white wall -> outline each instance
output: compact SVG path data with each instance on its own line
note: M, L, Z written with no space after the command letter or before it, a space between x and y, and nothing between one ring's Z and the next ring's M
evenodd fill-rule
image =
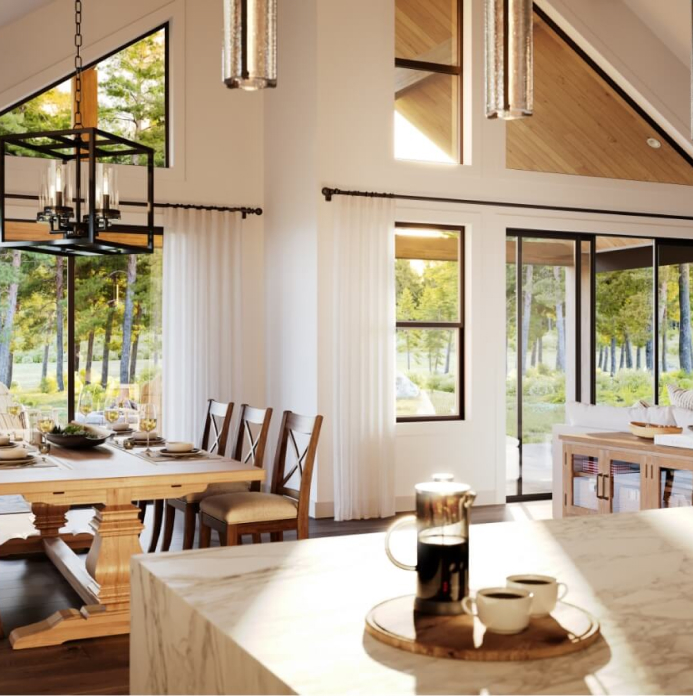
M228 90L221 81L222 3L218 0L122 0L85 3L83 11L84 59L85 64L166 22L170 22L170 99L172 167L155 171L156 199L161 201L263 206L263 95ZM73 68L74 1L57 0L50 4L0 29L0 110L69 74ZM246 393L238 397L260 404L264 403L264 219L251 216L243 224L244 358ZM8 192L31 193L38 189L38 162L8 157ZM129 166L121 169L121 197L143 199L143 171ZM8 211L23 213L19 206Z
M318 227L316 149L317 112L316 107L316 0L279 2L279 86L265 94L265 155L264 170L266 214L265 219L266 367L267 403L274 408L269 451L272 456L282 413L286 409L307 415L318 413L317 383L317 294L317 245Z

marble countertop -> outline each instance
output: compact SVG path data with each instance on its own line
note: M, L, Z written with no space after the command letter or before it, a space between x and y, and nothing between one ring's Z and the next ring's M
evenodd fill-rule
M471 534L471 588L502 584L507 574L529 572L553 574L570 585L568 600L589 610L601 620L603 639L582 653L559 658L518 663L470 663L414 655L382 644L364 633L364 617L371 607L387 598L415 592L415 575L391 566L383 551L383 534L375 534L139 556L133 558L132 587L131 693L369 693L494 693L571 694L606 693L652 694L693 693L693 507L616 515L598 515L543 522L513 522L473 526Z

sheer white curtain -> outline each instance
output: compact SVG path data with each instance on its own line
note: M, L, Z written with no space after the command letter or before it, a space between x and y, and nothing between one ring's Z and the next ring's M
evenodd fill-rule
M241 319L242 296L241 223L239 214L189 209L166 209L165 214L165 228L163 271L163 430L169 438L198 442L201 436L207 400L232 401L242 392Z
M334 291L333 322L333 443L335 518L341 520L389 516L395 513L394 479L395 475L395 329L394 230L394 201L390 199L339 196L332 202L334 251L333 264Z

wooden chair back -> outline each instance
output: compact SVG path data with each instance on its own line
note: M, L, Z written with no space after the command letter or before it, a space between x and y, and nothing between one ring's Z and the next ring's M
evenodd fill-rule
M234 405L233 403L224 403L209 399L201 445L202 449L208 452L225 456Z
M313 417L304 416L288 411L284 411L275 459L271 492L295 500L298 505L298 521L299 527L303 524L307 526L311 484L320 431L323 419L321 415ZM296 440L296 435L309 436L309 442L302 451ZM291 488L287 485L297 471L300 477L300 484L298 489ZM291 469L287 471L290 451L297 460Z
M232 458L245 463L251 462L254 467L263 468L266 446L272 413L272 408L263 409L255 408L242 403ZM259 431L254 435L251 425L259 426ZM247 443L247 450L244 455L244 447Z

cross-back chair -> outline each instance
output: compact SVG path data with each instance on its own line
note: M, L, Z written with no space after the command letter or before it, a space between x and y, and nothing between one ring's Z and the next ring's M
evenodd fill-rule
M239 482L237 483L221 483L211 484L205 491L166 501L163 544L162 550L167 551L170 547L176 510L184 511L184 532L183 549L189 549L193 546L196 523L200 502L207 497L226 493L260 491L260 482ZM259 468L263 468L266 445L272 413L272 408L262 409L243 404L241 408L236 435L231 457L246 464L250 463ZM213 418L207 422L203 436L203 449L225 456L231 415L229 411L227 424L220 431ZM218 445L204 446L214 436ZM252 426L256 426L254 434Z
M283 416L276 453L270 493L239 492L207 497L200 504L200 548L209 547L212 529L218 532L222 544L235 545L241 543L242 535L251 534L255 543L261 540L261 534L269 532L272 541L283 541L283 531L296 530L298 539L308 538L309 531L308 522L310 490L323 416L307 417L286 410ZM304 448L298 445L297 435L308 436L308 443ZM298 488L290 487L291 480L297 474L300 480Z

